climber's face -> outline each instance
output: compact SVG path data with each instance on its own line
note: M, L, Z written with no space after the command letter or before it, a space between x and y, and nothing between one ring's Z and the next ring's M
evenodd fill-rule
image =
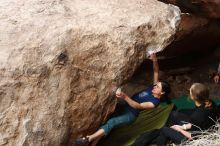
M164 94L162 91L162 86L161 82L156 82L158 83L154 84L152 92L153 95L159 97L163 94Z

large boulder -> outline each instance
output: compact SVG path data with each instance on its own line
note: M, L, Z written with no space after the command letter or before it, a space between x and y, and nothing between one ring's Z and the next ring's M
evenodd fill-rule
M118 86L131 77L137 67L144 61L146 50L160 51L168 45L173 39L180 17L180 12L178 8L172 5L168 5L154 0L126 0L128 1L108 0L46 0L42 1L36 0L6 0L0 2L0 70L0 145L5 146L40 146L45 145L52 146L71 145L75 138L83 134L94 132L98 127L114 109L116 100L112 92L112 88Z

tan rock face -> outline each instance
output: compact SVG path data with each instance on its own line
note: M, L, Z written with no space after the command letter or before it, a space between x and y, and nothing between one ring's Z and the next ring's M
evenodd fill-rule
M131 77L135 70L145 58L145 54L146 50L160 51L164 48L171 42L180 18L180 14L179 9L171 5L167 5L154 0L129 0L125 2L114 0L110 1L106 0L87 0L83 1L79 0L72 1L66 0L48 0L44 1L34 0L9 0L0 2L0 96L0 145L6 146L37 146L46 145L50 146L67 145L71 145L75 137L95 131L100 124L114 109L116 101L111 92L112 88L119 85Z

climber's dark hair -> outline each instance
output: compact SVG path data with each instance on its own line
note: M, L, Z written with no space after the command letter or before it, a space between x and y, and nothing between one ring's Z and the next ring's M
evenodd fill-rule
M164 95L168 95L171 91L170 84L166 81L161 81L162 90L164 93Z
M171 91L170 84L166 81L161 81L162 91L163 93L164 91L164 93L161 99L162 102L165 102L169 104L171 103L171 101L169 97L170 96L168 96Z

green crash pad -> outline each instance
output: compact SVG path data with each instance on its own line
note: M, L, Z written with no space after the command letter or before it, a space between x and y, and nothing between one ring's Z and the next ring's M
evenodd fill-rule
M176 108L179 109L191 109L195 108L195 105L193 101L187 96L181 96L172 100L172 103L175 104Z
M195 105L193 101L187 96L181 96L172 100L172 103L175 104L176 108L179 109L191 109L195 108ZM220 99L214 99L214 102L218 105L220 105Z
M165 124L166 120L168 117L173 107L173 105L164 105L156 108L157 109L148 110L141 112L137 119L134 123L130 125L117 128L113 129L109 135L101 140L98 145L99 146L128 146L133 143L136 138L142 133L153 129L157 129L161 127Z

